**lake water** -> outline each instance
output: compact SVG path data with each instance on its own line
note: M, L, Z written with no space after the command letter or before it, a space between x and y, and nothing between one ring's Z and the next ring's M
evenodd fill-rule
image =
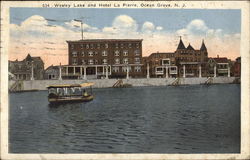
M47 98L48 93L46 91L15 93L9 94L9 149L11 153L240 153L240 84L226 84L224 85L213 85L207 86L203 85L150 87L94 89L95 98L92 102L62 105L55 107L50 107Z

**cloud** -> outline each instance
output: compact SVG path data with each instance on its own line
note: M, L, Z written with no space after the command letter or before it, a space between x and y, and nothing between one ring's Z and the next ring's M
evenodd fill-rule
M230 34L225 34L221 28L209 28L202 19L195 19L191 21L183 28L174 32L167 30L161 26L158 26L149 21L144 22L141 28L138 28L138 23L134 18L127 15L120 15L115 17L112 23L102 28L98 28L84 23L83 25L84 37L88 39L109 38L124 38L143 39L143 56L147 56L154 52L174 52L178 44L178 35L183 36L183 40L186 46L190 42L195 49L199 49L203 38L204 38L209 52L209 56L215 56L219 54L222 56L227 56L232 55L232 57L239 56L240 33ZM68 63L67 50L67 45L66 40L77 40L81 39L80 24L79 22L72 21L66 22L63 24L55 24L51 25L43 16L35 15L28 18L19 25L14 24L10 24L10 38L11 42L10 49L10 59L15 60L16 58L23 59L29 52L33 56L41 56L44 61L45 59L45 66L48 66L52 64L56 65L61 63L66 64ZM58 57L54 58L56 54Z
M65 22L65 25L71 29L76 30L80 30L81 28L81 23L73 20L69 22ZM99 29L97 27L93 27L85 23L82 24L83 31L92 31L90 32L94 31L96 31Z
M137 23L132 17L125 15L119 15L121 16L117 16L114 20L112 24L112 26L116 29L120 31L127 32L136 32L138 27Z
M156 29L158 31L162 31L163 29L163 27L161 26L157 26Z
M204 21L200 19L195 19L191 21L186 27L186 28L181 29L176 32L180 35L206 35L206 34L208 31L209 30Z
M155 29L155 25L151 22L146 21L142 26L142 32L148 33L152 33Z
M10 24L10 27L11 35L15 37L20 37L24 36L33 37L50 37L55 35L55 34L59 35L67 31L63 26L57 25L49 25L47 20L43 17L38 15L33 15L25 20L19 25L14 24Z

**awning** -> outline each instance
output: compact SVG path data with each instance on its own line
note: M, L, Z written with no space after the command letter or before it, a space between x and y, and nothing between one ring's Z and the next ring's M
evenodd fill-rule
M69 84L55 85L51 85L46 88L67 88L82 87L88 87L94 85L94 83L90 82L89 83L75 84Z

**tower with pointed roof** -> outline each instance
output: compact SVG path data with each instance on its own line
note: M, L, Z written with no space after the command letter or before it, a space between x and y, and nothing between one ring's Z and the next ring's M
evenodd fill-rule
M190 44L190 42L188 46L186 49L189 50L194 50L194 49Z
M202 45L201 46L200 51L207 51L207 49L204 42L204 38L202 41Z
M180 40L178 45L177 50L185 50L186 48L181 38L181 37L180 35Z

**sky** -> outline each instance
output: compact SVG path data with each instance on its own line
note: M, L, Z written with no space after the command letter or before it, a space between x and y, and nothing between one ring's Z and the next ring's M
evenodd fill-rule
M9 60L22 60L29 53L33 56L39 56L45 61L45 67L52 65L64 64L68 64L68 59L67 40L77 40L81 39L80 23L73 19L83 20L84 39L112 38L135 38L143 39L143 56L147 56L154 52L174 52L179 42L180 35L186 47L190 43L195 49L199 49L203 38L208 50L209 57L214 57L218 55L222 57L227 57L233 60L240 55L241 12L240 10L224 9L124 9L78 8L10 8L10 49Z

